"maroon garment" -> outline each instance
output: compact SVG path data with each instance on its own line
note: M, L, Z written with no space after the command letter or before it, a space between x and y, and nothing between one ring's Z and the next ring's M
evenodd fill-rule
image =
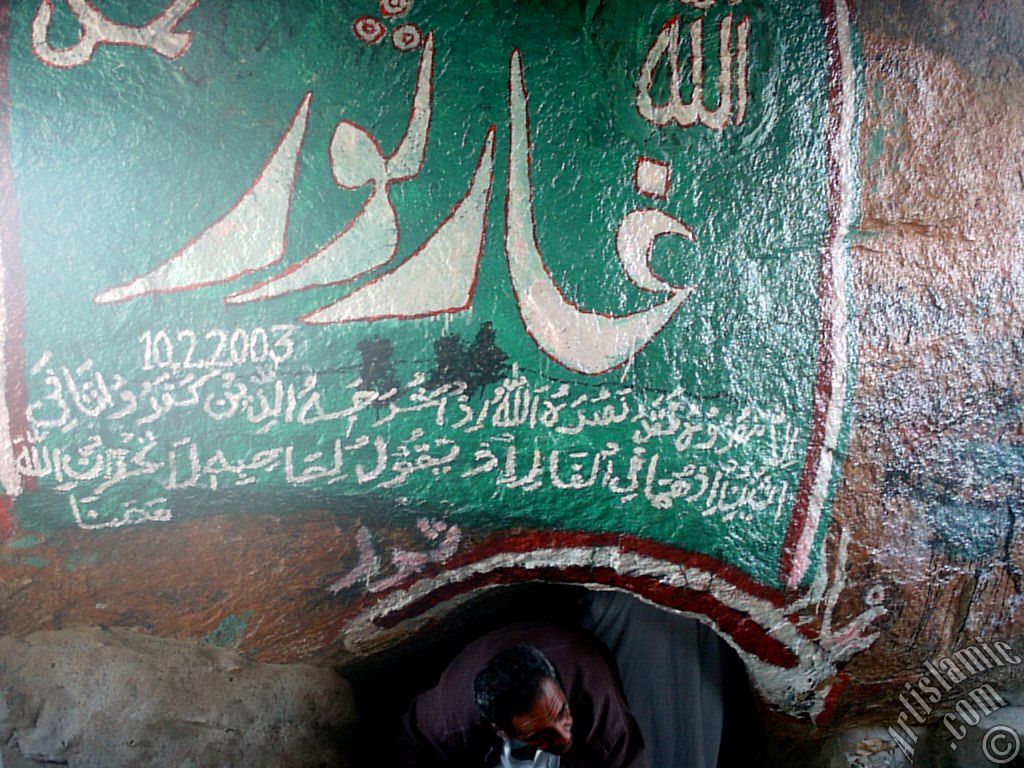
M534 646L551 661L568 700L573 721L571 749L561 759L562 768L647 768L642 737L625 701L617 673L605 649L589 636L550 624L517 623L484 635L467 646L446 669L436 686L416 697L403 717L395 764L401 768L489 768L497 763L501 742L492 726L483 720L474 702L473 683L477 674L488 661L505 648L522 643Z

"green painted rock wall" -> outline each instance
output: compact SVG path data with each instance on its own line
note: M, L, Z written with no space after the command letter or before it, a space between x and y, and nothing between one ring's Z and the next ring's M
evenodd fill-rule
M182 3L163 9L124 4L100 10L11 3L8 41L10 168L17 205L11 288L25 298L11 367L6 482L19 530L33 535L179 525L199 515L286 513L314 505L350 518L361 506L354 568L326 586L338 598L408 589L430 569L470 590L463 576L507 579L537 567L568 578L606 580L674 605L682 597L736 633L751 607L683 584L665 585L663 572L688 566L701 578L722 573L750 599L768 603L743 648L770 666L797 664L803 637L774 637L779 589L808 584L819 556L847 413L851 370L847 233L854 210L853 135L859 107L858 46L846 5L667 3L530 6L381 5L376 16L341 7ZM419 529L427 549L394 551L389 574L373 541L402 528ZM491 539L467 549L463 532ZM633 568L602 562L624 556L637 560Z
M851 134L829 135L828 20L816 5L689 8L673 3L537 7L411 7L387 26L389 40L363 40L379 19L310 3L254 12L250 4L196 5L181 22L193 37L172 62L152 50L97 44L88 62L59 69L73 54L43 51L74 39L77 22L70 12L50 20L47 36L33 35L34 3L11 7L12 45L10 139L25 297L24 344L28 434L13 450L37 488L17 502L23 529L47 531L72 524L97 529L238 509L278 509L307 498L338 506L353 495L422 506L461 526L626 533L710 554L768 585L778 585L785 532L808 505L819 520L825 499L799 499L804 470L829 473L814 415L842 420L842 390L816 403L814 380L848 364L847 338L831 338L826 323L845 320L846 286L820 280L823 268L844 273L852 178L828 178L827 161L849 162ZM121 23L141 23L159 9L130 4L105 11ZM697 94L687 47L700 35ZM854 110L853 89L835 105Z

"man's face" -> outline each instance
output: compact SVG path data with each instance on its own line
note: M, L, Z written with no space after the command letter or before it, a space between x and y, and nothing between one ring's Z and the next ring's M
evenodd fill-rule
M559 684L551 678L542 678L537 695L531 708L523 713L512 717L509 736L530 746L554 754L563 754L568 751L572 743L571 729L573 721L566 698Z

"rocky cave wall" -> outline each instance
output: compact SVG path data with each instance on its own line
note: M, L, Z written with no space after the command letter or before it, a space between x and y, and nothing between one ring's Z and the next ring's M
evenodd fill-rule
M494 586L537 580L623 589L711 624L740 654L778 739L809 739L822 765L888 765L900 760L898 720L923 676L977 648L1020 653L1024 321L1024 8L1011 0L787 3L719 2L487 4L349 3L330 9L282 2L98 3L89 27L62 3L3 2L2 189L4 389L0 542L0 755L8 760L119 764L87 701L99 690L112 707L147 701L138 719L161 747L135 752L166 760L182 735L213 728L193 764L226 764L244 753L283 766L271 742L301 720L290 751L312 766L342 759L324 732L343 733L353 720L347 685L328 671L428 637L460 603ZM918 760L953 760L940 716L985 682L1002 697L991 722L1014 723L1021 692L1019 666L994 657L927 706L931 731L918 742ZM693 108L687 43L701 24L708 80L702 110ZM48 660L76 663L77 698L55 699ZM732 104L709 109L723 90L715 29L729 41ZM248 706L275 701L244 745ZM180 685L208 716L174 708ZM47 703L82 715L75 723L41 715ZM146 644L170 641L185 673ZM245 686L200 681L245 669ZM151 677L144 696L115 681ZM196 695L227 690L230 702Z

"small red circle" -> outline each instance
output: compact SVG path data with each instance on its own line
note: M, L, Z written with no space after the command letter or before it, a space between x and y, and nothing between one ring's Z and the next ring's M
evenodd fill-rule
M405 52L417 49L421 46L423 39L420 29L414 24L404 24L395 29L392 36L392 42L395 48L400 51Z
M356 37L368 45L374 45L380 42L386 33L386 29L383 23L377 18L370 16L362 16L355 21L353 25L353 31Z
M382 14L386 17L394 17L403 15L408 12L411 4L411 0L379 0L379 6Z

